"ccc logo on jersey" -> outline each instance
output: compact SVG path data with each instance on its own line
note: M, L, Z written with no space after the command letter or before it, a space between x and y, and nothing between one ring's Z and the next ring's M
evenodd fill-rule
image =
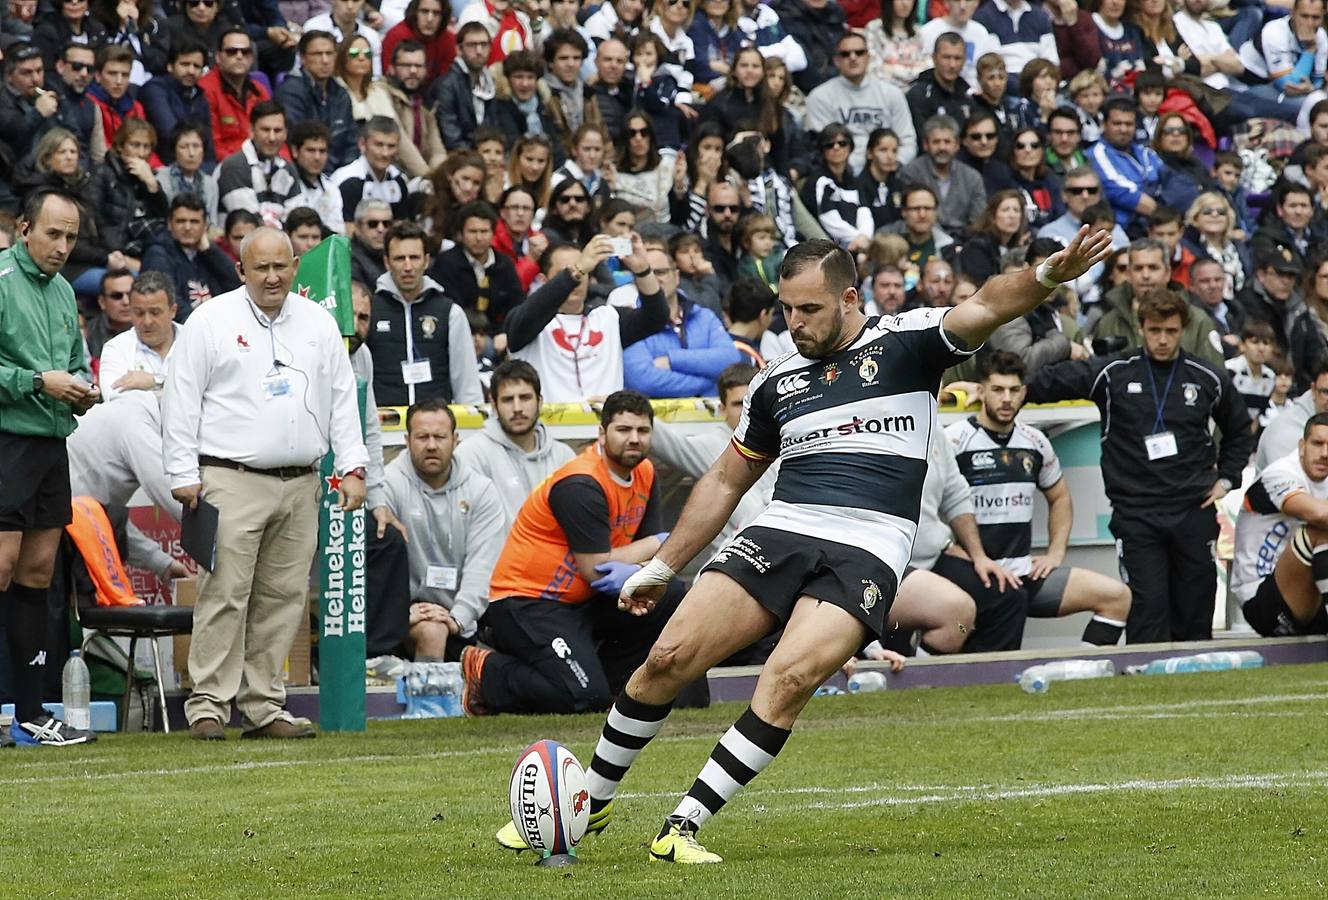
M805 372L799 372L782 377L777 383L776 388L777 394L782 397L801 392L807 390L810 386L809 374Z

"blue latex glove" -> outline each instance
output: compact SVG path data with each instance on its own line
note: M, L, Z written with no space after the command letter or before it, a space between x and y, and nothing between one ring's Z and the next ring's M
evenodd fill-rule
M609 561L595 566L596 571L604 576L592 582L591 586L596 591L618 597L626 580L641 569L641 565Z
M670 535L670 531L663 531L653 536L660 542L661 546L666 542Z

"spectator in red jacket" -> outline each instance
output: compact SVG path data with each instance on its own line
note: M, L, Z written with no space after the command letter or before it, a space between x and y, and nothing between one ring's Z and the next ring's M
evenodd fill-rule
M217 159L222 160L238 151L251 134L250 116L253 109L258 103L269 99L269 92L249 75L254 61L254 43L243 27L235 26L224 31L219 39L214 67L198 81L207 98L211 111L211 130Z
M391 62L396 47L402 40L414 40L425 46L427 70L426 79L420 90L425 94L436 79L450 70L457 54L455 34L448 28L452 12L449 0L410 0L404 19L387 32L383 41L383 59Z
M105 140L108 147L112 145L115 137L125 119L134 118L146 121L147 117L143 107L138 101L130 84L131 71L136 57L130 48L121 45L107 44L97 50L95 62L95 81L87 88L87 93L97 104L100 109ZM153 168L159 168L162 164L154 151L148 161Z

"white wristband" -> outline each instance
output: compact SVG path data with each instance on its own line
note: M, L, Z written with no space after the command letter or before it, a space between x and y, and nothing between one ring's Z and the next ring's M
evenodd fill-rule
M1049 278L1047 274L1048 270L1048 262L1045 260L1038 265L1035 271L1035 277L1038 283L1047 288L1053 290L1061 286L1061 283Z
M630 597L638 590L643 587L667 585L677 574L656 556L650 560L639 570L627 579L621 590L620 595L624 597Z

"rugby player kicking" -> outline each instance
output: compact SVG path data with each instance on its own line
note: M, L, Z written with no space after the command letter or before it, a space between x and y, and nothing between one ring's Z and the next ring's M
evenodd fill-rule
M636 614L647 614L677 572L713 540L745 493L778 457L781 466L771 504L708 564L612 707L586 775L591 801L590 832L602 831L610 818L618 785L641 750L659 732L680 689L729 656L781 626L785 632L763 667L750 706L720 740L695 781L649 846L652 861L717 864L722 858L697 842L696 832L779 754L798 715L818 687L869 641L883 633L900 574L910 559L942 371L972 354L997 327L1034 309L1061 283L1073 281L1110 254L1110 234L1082 229L1068 246L1031 270L991 278L978 293L953 308L916 309L895 317L866 318L860 311L853 258L828 240L805 241L789 250L780 269L779 298L797 351L770 363L752 382L732 442L693 490L676 527L657 555L623 585L618 606ZM515 850L524 846L511 823L497 834L501 844Z

